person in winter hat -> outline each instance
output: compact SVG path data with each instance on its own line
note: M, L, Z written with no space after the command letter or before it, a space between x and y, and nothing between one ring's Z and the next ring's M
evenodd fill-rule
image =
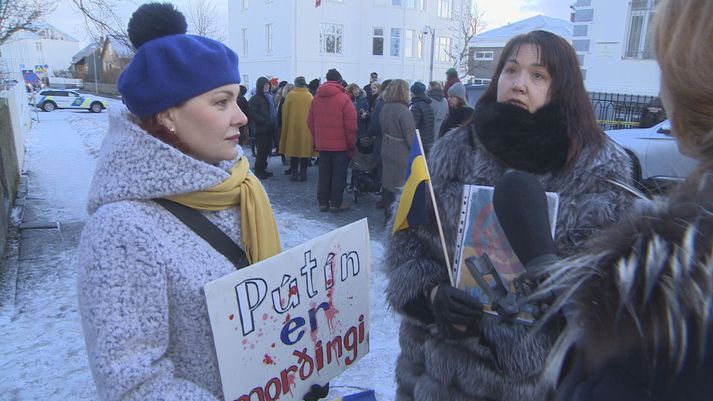
M587 240L608 225L617 222L633 203L633 194L622 187L633 186L631 161L624 149L609 139L598 126L582 79L576 52L566 40L550 32L535 31L513 37L504 48L490 85L480 98L473 119L435 141L428 158L431 182L440 214L440 226L445 237L445 246L440 243L439 226L430 212L424 224L400 230L388 239L384 261L389 280L385 294L391 308L402 316L399 334L401 349L395 368L397 401L550 400L553 388L545 379L547 356L560 331L556 320L533 332L528 325L484 313L480 300L450 284L443 246L450 256L457 242L464 185L494 186L507 170L516 169L531 173L545 190L560 195L553 244L558 257L567 257L585 249ZM596 316L609 318L629 308L614 308L612 313ZM628 289L633 281L627 280L610 286ZM603 350L614 336L600 336ZM624 259L610 267L622 269L629 259ZM608 260L598 252L591 261ZM599 304L589 301L591 309L597 309ZM613 277L626 277L627 270ZM593 269L593 278L603 271ZM638 296L629 299L638 301L644 298Z
M462 83L457 82L448 89L448 103L449 107L447 116L440 128L439 137L449 132L451 129L459 127L469 120L473 114L474 110L467 104L465 87Z
M448 101L444 98L442 85L437 81L431 81L429 84L429 88L427 94L431 100L431 105L434 115L434 133L440 138L441 126L448 113Z
M356 136L357 122L356 111L346 90L341 84L341 74L335 69L330 69L326 75L327 81L319 87L309 109L307 120L307 124L314 140L315 150L319 152L319 173L317 189L317 196L320 211L327 211L338 212L347 210L351 207L343 198L343 193L346 188L347 170L349 161L356 151Z
M249 164L238 145L240 128L248 122L237 104L240 77L237 54L223 44L205 37L186 34L186 19L169 3L147 3L138 8L129 21L128 35L137 52L119 77L118 87L125 105L110 109L109 124L91 184L88 204L89 218L83 230L77 252L77 298L89 363L100 400L223 400L219 371L203 289L205 284L244 265L260 261L281 252L281 243L269 200L259 180L250 172ZM216 226L233 242L231 254L245 254L231 261L170 212L176 208Z
M443 90L444 88L444 94L447 98L448 92L451 86L457 83L461 82L458 76L458 74L455 68L449 68L446 72L446 80Z
M416 127L419 131L422 141L426 156L434 140L434 117L433 110L430 105L431 100L426 94L426 86L421 82L415 82L410 89L412 94L410 107Z

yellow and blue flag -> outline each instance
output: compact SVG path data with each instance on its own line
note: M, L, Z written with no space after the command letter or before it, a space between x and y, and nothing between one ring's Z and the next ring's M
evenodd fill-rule
M334 401L377 401L375 397L374 390L367 390L358 393L349 395L333 400Z
M418 133L413 136L406 173L406 180L398 207L392 230L392 234L400 230L426 223L427 218L427 202L426 185L429 180L429 176L426 162L419 138Z

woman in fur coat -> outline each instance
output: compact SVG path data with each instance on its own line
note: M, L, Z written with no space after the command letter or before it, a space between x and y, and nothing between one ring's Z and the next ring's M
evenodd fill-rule
M700 160L699 168L666 198L655 201L650 208L643 208L602 234L587 252L552 266L544 291L558 291L567 317L567 326L552 353L548 369L550 382L558 385L557 400L630 401L657 400L710 400L713 396L713 240L713 46L713 2L697 0L664 0L658 5L655 38L656 53L661 70L661 96L681 152Z
M584 87L575 52L565 40L549 32L535 31L513 38L506 46L490 86L481 98L472 121L435 142L428 159L432 182L441 215L448 254L453 259L464 184L494 185L506 170L513 168L534 173L546 191L557 192L560 196L555 241L559 256L571 255L596 231L618 219L631 203L632 196L613 182L632 185L632 165L624 150L608 139L598 127ZM554 325L531 337L527 326L480 318L481 306L475 299L450 285L435 219L432 214L426 224L397 232L388 245L386 260L389 277L387 296L390 306L402 315L400 334L401 351L396 366L397 400L433 401L438 400L545 400L551 393L542 378L546 357L559 328ZM466 333L455 325L468 326Z
M110 108L110 120L90 189L88 210L91 216L84 229L78 249L78 302L89 361L100 400L223 400L221 384L203 287L206 283L230 273L238 268L155 200L161 197L198 211L243 249L250 264L280 253L280 242L270 203L261 184L252 173L239 145L239 129L248 122L237 103L240 79L237 54L221 43L201 36L187 35L185 18L171 4L145 3L133 14L128 27L129 36L137 52L118 80L118 87L126 107ZM167 72L155 80L155 70ZM200 75L194 71L211 71Z

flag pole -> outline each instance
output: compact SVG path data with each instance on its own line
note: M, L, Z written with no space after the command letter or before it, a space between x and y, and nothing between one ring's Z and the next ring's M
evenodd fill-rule
M443 253L451 286L456 287L455 282L446 245L445 238L438 208L431 180L430 172L426 163L426 172L428 180L428 187L434 211ZM425 151L423 147L419 131L417 128L414 133L417 137L418 143L423 155L425 162Z

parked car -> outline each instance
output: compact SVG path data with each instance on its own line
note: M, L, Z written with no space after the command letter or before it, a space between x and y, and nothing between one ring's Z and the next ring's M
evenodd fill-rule
M697 165L697 161L682 154L679 150L675 139L671 134L671 127L669 119L664 121L649 128L637 128L606 131L607 135L624 147L627 152L632 158L634 165L634 177L640 189L650 193L661 193L690 174Z
M46 89L38 92L35 98L35 106L47 112L53 111L56 109L86 109L92 112L97 113L108 107L108 103L104 100L90 95L82 94L76 91L60 89Z

